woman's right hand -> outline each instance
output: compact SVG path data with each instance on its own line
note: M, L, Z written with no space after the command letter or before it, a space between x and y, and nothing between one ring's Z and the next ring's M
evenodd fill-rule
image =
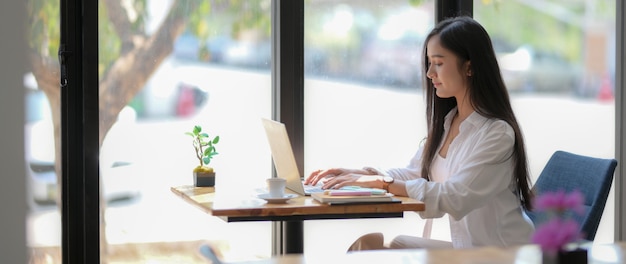
M330 178L332 178L349 174L354 174L369 175L368 171L361 169L356 169L334 168L323 170L317 170L313 172L306 178L304 183L308 185L314 185L318 184L318 182L322 181L322 183Z

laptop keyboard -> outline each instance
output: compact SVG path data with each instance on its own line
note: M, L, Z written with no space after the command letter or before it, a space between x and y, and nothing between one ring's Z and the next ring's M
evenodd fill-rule
M304 185L303 184L305 193L309 194L312 193L316 193L323 192L326 190L322 189L321 185Z
M304 181L302 182L303 188L306 194L317 193L323 192L327 190L326 189L322 189L323 184L322 182L318 182L317 185L310 185L304 184ZM352 190L354 186L345 186L338 189L343 189Z

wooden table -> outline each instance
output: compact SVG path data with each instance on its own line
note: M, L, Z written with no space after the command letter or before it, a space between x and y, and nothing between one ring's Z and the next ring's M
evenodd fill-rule
M254 221L284 221L286 237L283 243L284 253L303 253L303 220L329 219L372 218L403 217L405 211L422 211L426 208L422 202L406 197L396 197L402 202L398 203L380 203L333 205L323 204L307 196L299 196L290 200L283 204L268 204L263 200L255 198L252 194L216 191L214 187L197 187L190 185L171 187L171 191L186 201L205 212L229 222Z
M274 257L270 259L259 260L244 262L236 262L240 264L246 263L265 264L274 264L351 263L387 263L391 264L404 263L437 264L464 263L514 264L518 263L541 264L542 260L541 250L535 245L526 245L526 246L507 248L487 247L472 249L433 249L381 250L356 252L332 256L325 255L317 256L307 256L300 254L294 254ZM626 241L610 244L585 245L588 249L588 264L617 264L626 263Z

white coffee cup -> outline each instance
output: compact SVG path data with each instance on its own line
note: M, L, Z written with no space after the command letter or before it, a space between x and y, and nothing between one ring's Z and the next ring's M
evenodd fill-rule
M285 194L286 180L281 178L268 178L267 181L268 188L270 197L284 197Z

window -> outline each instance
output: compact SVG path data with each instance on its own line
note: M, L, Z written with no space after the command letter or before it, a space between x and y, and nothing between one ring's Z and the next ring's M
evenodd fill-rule
M197 253L199 244L207 243L221 247L225 257L231 259L271 255L271 224L264 222L230 224L206 214L187 204L170 191L170 186L193 185L192 171L198 163L189 137L184 134L200 124L210 136L220 135L221 141L217 146L219 154L210 164L218 174L217 186L236 186L243 189L262 186L266 177L271 177L271 161L260 119L271 115L271 96L270 1L250 1L192 2L152 1L101 1L98 7L100 119L99 123L101 142L99 161L102 193L102 241L107 249L102 259L136 262L165 258L171 262L193 263L206 261ZM50 102L34 80L40 73L28 76L26 92L33 120L26 125L32 152L30 161L31 175L42 179L29 185L32 191L30 199L36 207L31 214L29 230L31 245L42 253L33 255L33 261L46 261L51 258L60 263L61 252L40 248L46 246L61 247L61 218L55 202L59 198L54 164L55 152L52 115L49 105L59 108L59 101ZM38 40L43 54L54 59L59 48L59 28L49 21L39 22L50 27L44 32L33 32L33 41ZM43 0L43 7L33 0L33 15L44 10L49 20L59 16L58 3ZM59 100L58 80L49 84L56 93L52 100ZM40 40L39 36L53 36L49 41Z
M173 245L186 245L178 257L197 255L199 244L206 243L222 247L226 258L231 259L270 255L271 225L266 222L228 223L199 211L171 193L170 186L193 185L192 171L199 163L194 154L190 137L184 134L199 125L212 137L219 135L221 140L216 146L218 153L210 163L217 175L216 188L236 187L243 190L263 186L265 178L271 175L271 162L260 119L271 115L270 1L256 1L189 2L146 1L147 6L140 5L116 7L111 3L101 8L103 13L113 12L115 8L124 8L127 19L139 29L132 34L145 35L146 45L158 34L174 34L176 38L158 41L159 45L144 58L139 52L137 64L115 76L102 71L101 78L112 78L124 88L127 95L108 100L105 94L113 87L100 86L101 102L113 109L125 98L130 98L118 119L128 110L132 117L123 129L119 121L108 131L103 144L100 165L106 169L108 164L124 164L125 169L118 173L102 171L103 189L137 190L137 197L126 203L118 205L108 204L106 211L106 238L110 247L157 243L166 248L173 246L171 241L182 241ZM114 27L114 31L102 31L100 44L117 40L122 53L107 55L118 50L101 45L101 58L113 58L112 62L100 59L101 64L114 68L118 58L131 57L133 53L123 54L125 40L117 34L118 16L106 16L101 19L101 28ZM147 80L143 85L133 84L131 76ZM119 181L108 184L107 177L117 177ZM106 116L101 116L101 124L107 123ZM143 255L144 259L164 257ZM173 48L171 52L163 48L171 44ZM154 72L141 70L156 67ZM117 126L121 131L112 131ZM187 259L172 259L180 262Z
M492 37L502 72L526 141L531 172L534 181L554 151L564 150L585 155L608 158L615 158L615 103L614 94L615 72L615 1L586 2L556 1L535 1L531 3L520 1L496 1L484 5L482 1L474 1L474 17L483 24ZM614 238L613 224L614 220L614 195L611 191L595 241L602 242L612 242Z
M24 90L26 116L24 130L24 142L26 171L26 201L28 205L28 212L26 222L26 237L27 247L34 252L30 255L30 263L42 263L48 259L54 260L59 264L61 259L61 214L56 204L60 199L60 188L58 184L58 172L60 168L55 166L59 153L56 147L59 143L60 135L54 133L54 122L58 123L60 115L60 93L58 77L58 64L55 60L59 45L60 28L58 24L59 16L59 3L55 1L28 1L27 12L29 21L26 33L28 48L24 50L28 52L36 59L25 62L28 71L23 78L23 85L17 88ZM52 62L46 64L47 59ZM57 250L46 250L52 248Z
M383 167L406 166L417 150L421 140L426 136L424 105L421 86L422 45L426 35L434 25L434 1L422 1L418 6L404 0L390 1L310 1L305 3L305 94L304 98L305 114L305 178L313 170L333 167L360 168L364 166L379 166ZM305 252L315 254L332 251L336 253L345 252L354 240L367 232L384 232L387 238L402 234L421 235L424 221L415 213L406 213L403 219L331 220L305 222ZM341 239L327 240L328 233L342 233ZM449 240L449 233L442 232L436 237ZM324 247L319 246L322 239Z

